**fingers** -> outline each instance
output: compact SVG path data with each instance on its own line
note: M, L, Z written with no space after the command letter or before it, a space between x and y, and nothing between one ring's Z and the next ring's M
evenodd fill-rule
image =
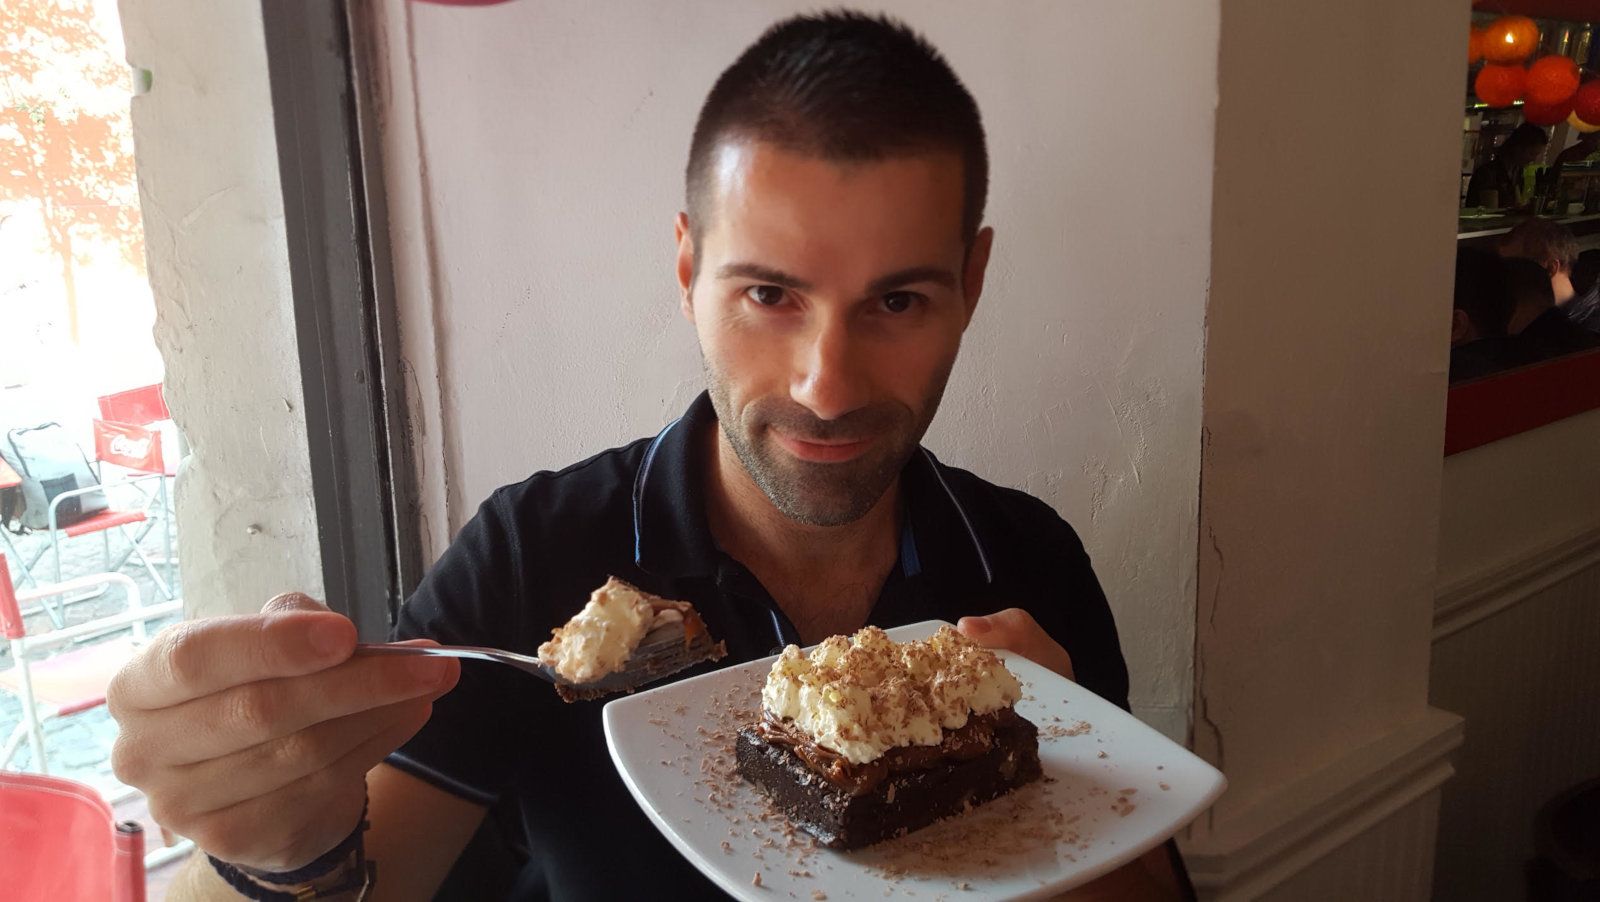
M232 754L170 769L161 778L162 785L153 794L182 800L172 802L163 814L176 821L188 822L255 798L268 796L323 770L346 771L353 777L364 773L415 734L427 720L435 695L388 705L317 724L284 737L257 745ZM174 791L161 793L169 785Z
M165 629L114 677L106 695L113 716L126 709L152 710L176 705L242 684L314 673L348 660L356 642L355 626L346 618L329 610L277 610L264 614L186 621Z
M264 680L236 686L168 708L147 712L137 725L129 725L137 742L147 737L164 739L165 747L156 752L166 765L179 766L214 759L295 735L315 725L418 698L436 697L453 687L459 675L459 661L437 657L354 657L333 667L301 676Z
M272 871L287 871L302 867L339 843L358 822L366 794L364 780L348 766L320 770L266 796L259 796L208 814L186 818L174 815L151 799L151 816L159 823L193 840L200 848L222 860Z
M279 869L301 866L341 840L359 816L365 773L420 729L430 715L433 701L454 687L460 671L455 659L353 656L356 634L351 622L300 593L274 597L255 615L186 622L162 632L115 677L106 697L121 728L111 755L118 778L145 791L157 822L191 837L211 854L242 864Z
M986 647L1004 649L1018 654L1070 679L1075 679L1070 654L1045 632L1027 611L1016 608L1009 608L986 616L964 617L957 623L957 629L969 638Z

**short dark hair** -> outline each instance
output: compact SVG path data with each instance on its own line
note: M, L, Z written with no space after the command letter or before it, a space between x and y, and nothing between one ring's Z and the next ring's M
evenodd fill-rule
M1526 258L1507 258L1502 261L1504 276L1508 292L1514 306L1525 306L1542 309L1554 306L1555 300L1550 274L1542 265Z
M951 150L960 154L964 173L962 236L970 243L981 225L988 184L988 157L977 103L939 52L908 26L884 16L841 10L793 17L772 26L720 75L704 102L693 135L686 171L686 201L692 229L698 237L708 214L705 208L714 152L729 137L747 137L839 162L872 161L933 150Z
M1579 252L1578 242L1573 232L1567 226L1554 221L1535 217L1517 224L1501 240L1501 253L1508 257L1529 259L1544 266L1554 265L1559 268L1571 267Z
M1480 337L1499 337L1505 335L1513 306L1513 301L1505 280L1504 261L1494 254L1473 247L1462 247L1457 251L1453 299L1453 306L1466 314Z

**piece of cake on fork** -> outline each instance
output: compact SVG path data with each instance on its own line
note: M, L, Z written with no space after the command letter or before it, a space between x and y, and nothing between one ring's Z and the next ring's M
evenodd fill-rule
M774 664L763 687L761 720L739 731L736 748L738 773L766 794L789 820L832 849L858 848L913 831L996 798L1041 777L1037 727L1014 711L1022 690L1019 682L994 653L946 626L928 639L897 644L877 627L825 640L808 655L789 645Z

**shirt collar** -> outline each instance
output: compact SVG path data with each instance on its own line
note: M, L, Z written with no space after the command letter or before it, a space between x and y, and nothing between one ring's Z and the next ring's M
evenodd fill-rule
M666 425L648 445L636 473L632 494L635 563L647 572L670 578L715 574L720 553L710 533L704 510L703 480L704 430L714 426L717 416L707 393L702 392L681 417ZM965 578L992 584L994 577L992 559L961 490L961 482L930 452L920 446L903 471L901 483L906 503L905 527L900 542L901 570L906 577Z

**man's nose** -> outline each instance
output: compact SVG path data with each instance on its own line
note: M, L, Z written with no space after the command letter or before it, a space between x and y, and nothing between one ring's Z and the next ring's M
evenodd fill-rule
M811 331L798 351L795 369L791 382L791 397L823 421L837 419L865 405L868 398L868 388L859 356L865 350L852 340L848 324L842 317L833 316L823 320Z

